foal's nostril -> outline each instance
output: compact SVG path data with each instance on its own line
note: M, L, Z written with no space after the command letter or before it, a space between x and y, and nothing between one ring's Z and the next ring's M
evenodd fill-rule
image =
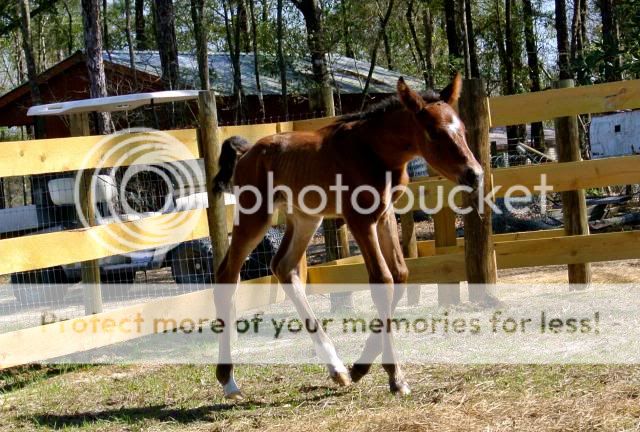
M460 177L459 182L461 184L473 188L474 190L478 188L483 176L482 172L478 172L472 168L467 168Z

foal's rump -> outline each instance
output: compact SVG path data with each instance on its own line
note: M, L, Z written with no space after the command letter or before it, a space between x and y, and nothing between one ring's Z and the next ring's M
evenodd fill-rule
M233 176L238 157L246 153L251 147L250 143L244 138L237 136L232 136L224 141L221 148L221 152L219 160L219 167L220 169L213 181L213 192L220 193L230 190Z
M214 179L213 184L214 192L229 191L233 184L239 186L252 185L261 190L266 184L268 172L273 173L274 185L285 184L294 189L313 183L322 184L324 175L329 171L335 171L335 165L332 157L327 154L323 145L323 134L316 132L287 132L263 137L252 145L243 138L236 136L231 137L223 142L219 163L220 170Z

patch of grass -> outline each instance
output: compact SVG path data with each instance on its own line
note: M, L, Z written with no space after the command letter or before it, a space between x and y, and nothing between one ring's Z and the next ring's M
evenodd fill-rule
M76 370L79 370L90 367L86 365L65 365L51 366L32 365L28 366L22 366L6 370L0 370L0 395L15 391L27 386L49 378Z
M28 369L16 371L13 379L24 384L0 395L0 430L136 431L141 430L167 431L252 430L268 431L375 430L620 430L633 428L640 423L640 367L632 366L483 365L479 366L435 365L409 365L404 368L414 391L410 398L398 398L388 394L386 377L379 366L374 367L371 374L351 388L337 388L331 383L322 367L316 365L238 366L236 376L247 398L239 403L230 403L222 398L213 366L135 366L83 367L54 374Z

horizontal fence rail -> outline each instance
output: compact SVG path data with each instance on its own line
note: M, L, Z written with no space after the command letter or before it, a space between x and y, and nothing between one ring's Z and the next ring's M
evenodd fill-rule
M154 152L159 148L149 145L141 151L142 144L152 144L159 139L152 133L135 133L105 136L91 136L3 142L0 146L0 178L5 177L47 174L88 169L99 167L128 166L137 163L148 164L166 162L165 160L155 160L151 158L141 158L142 154ZM280 132L301 131L311 131L332 123L336 118L327 118L253 125L229 126L219 127L218 131L221 141L235 135L241 136L253 143L263 137ZM177 154L176 161L197 159L202 156L198 148L197 129L162 131L162 133L183 144L185 151ZM99 151L91 152L98 147Z
M495 243L497 265L499 269L571 264L590 262L609 261L640 258L640 231L631 231L589 235L542 238L499 242ZM409 271L408 283L417 284L453 283L466 280L466 275L463 245L459 252L415 258L406 260ZM364 263L352 263L314 266L308 269L308 284L345 284L362 283L368 279ZM345 292L351 288L345 286Z
M539 181L542 174L547 175L547 184L553 187L554 192L628 184L640 183L640 156L626 156L622 157L576 162L546 164L494 170L494 185L503 187L497 192L496 197L503 197L506 190L512 185L522 185L534 192L533 188ZM116 224L108 224L84 229L26 236L9 239L0 240L0 249L18 251L0 263L0 274L49 267L94 259L104 258L115 254L108 248L91 248L99 239L103 245L106 240L105 231L127 232L125 228L118 229ZM410 183L408 187L417 198L422 190L426 208L434 208L437 203L436 195L438 186L443 186L445 194L455 185L447 180L438 178L433 180L428 180ZM63 254L47 255L41 254L42 248L57 244L81 244L86 246L67 251L68 255ZM169 214L150 217L126 223L143 231L146 223L152 225L174 217ZM205 209L192 211L201 213L196 229L189 239L206 237L208 233ZM227 210L227 221L228 231L232 230L234 215L233 205L228 205ZM142 243L139 248L130 248L129 252L151 248L155 245ZM275 214L273 224L283 224L283 215ZM406 195L402 195L396 207L401 209L406 203ZM462 205L462 194L456 194L455 205ZM420 210L420 203L417 199L412 210ZM446 194L443 203L447 207ZM85 251L91 252L84 255Z
M640 108L640 79L568 88L557 89L514 95L489 97L491 114L491 126L494 127L549 120L560 117L609 112L620 110Z
M0 240L0 250L9 251L0 262L0 274L19 272L98 259L120 254L155 248L208 236L206 209L181 212L180 216L191 218L195 221L194 229L185 236L176 231L176 237L168 236L158 239L152 236L143 235L147 232L158 232L158 227L162 227L176 218L176 214L167 214L157 215L134 221L101 225L85 228L31 235ZM57 252L54 254L42 252L47 250ZM73 245L73 247L60 247L60 245Z
M147 164L165 161L141 157L145 153L151 154L156 153L159 147L151 145L159 139L153 133L148 134L127 134L106 136L89 136L36 140L4 142L0 144L0 177L21 176L76 171L98 167L129 166L136 162ZM178 160L191 160L200 158L195 129L161 132L183 144L181 151L175 152ZM143 147L144 144L152 144Z
M159 299L89 316L80 317L7 333L0 334L0 369L44 360L99 348L157 333L157 323L162 322L162 331L173 331L184 318L195 317L215 317L215 308L213 298L213 288L200 291ZM238 313L283 302L286 294L271 276L250 281L242 282L237 294L236 305ZM112 325L112 331L104 330L109 323L125 324L130 331L119 331L116 324ZM88 334L78 335L78 329L89 329Z
M640 155L635 155L575 162L554 163L495 169L492 172L494 187L500 187L494 196L503 198L508 189L513 186L523 186L535 194L534 187L540 183L542 176L546 175L546 184L553 187L552 192L561 192L573 190L640 183ZM413 182L409 183L408 188L415 197L423 196L423 203L428 208L434 208L438 202L437 192L440 187L444 192L443 206L448 207L447 196L455 184L441 177L437 177L432 179ZM403 195L396 204L396 208L404 208L407 204L407 196ZM458 206L462 205L462 194L456 194L455 202ZM420 210L420 202L416 198L412 210ZM513 196L521 196L522 192L514 191Z

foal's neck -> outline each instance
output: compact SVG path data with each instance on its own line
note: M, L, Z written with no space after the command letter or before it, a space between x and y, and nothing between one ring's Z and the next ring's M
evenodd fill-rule
M420 139L424 139L417 123L407 112L401 109L390 113L386 116L383 121L377 124L373 124L370 130L371 140L371 147L389 171L400 170L404 170L407 163L415 157L420 155L419 148Z

